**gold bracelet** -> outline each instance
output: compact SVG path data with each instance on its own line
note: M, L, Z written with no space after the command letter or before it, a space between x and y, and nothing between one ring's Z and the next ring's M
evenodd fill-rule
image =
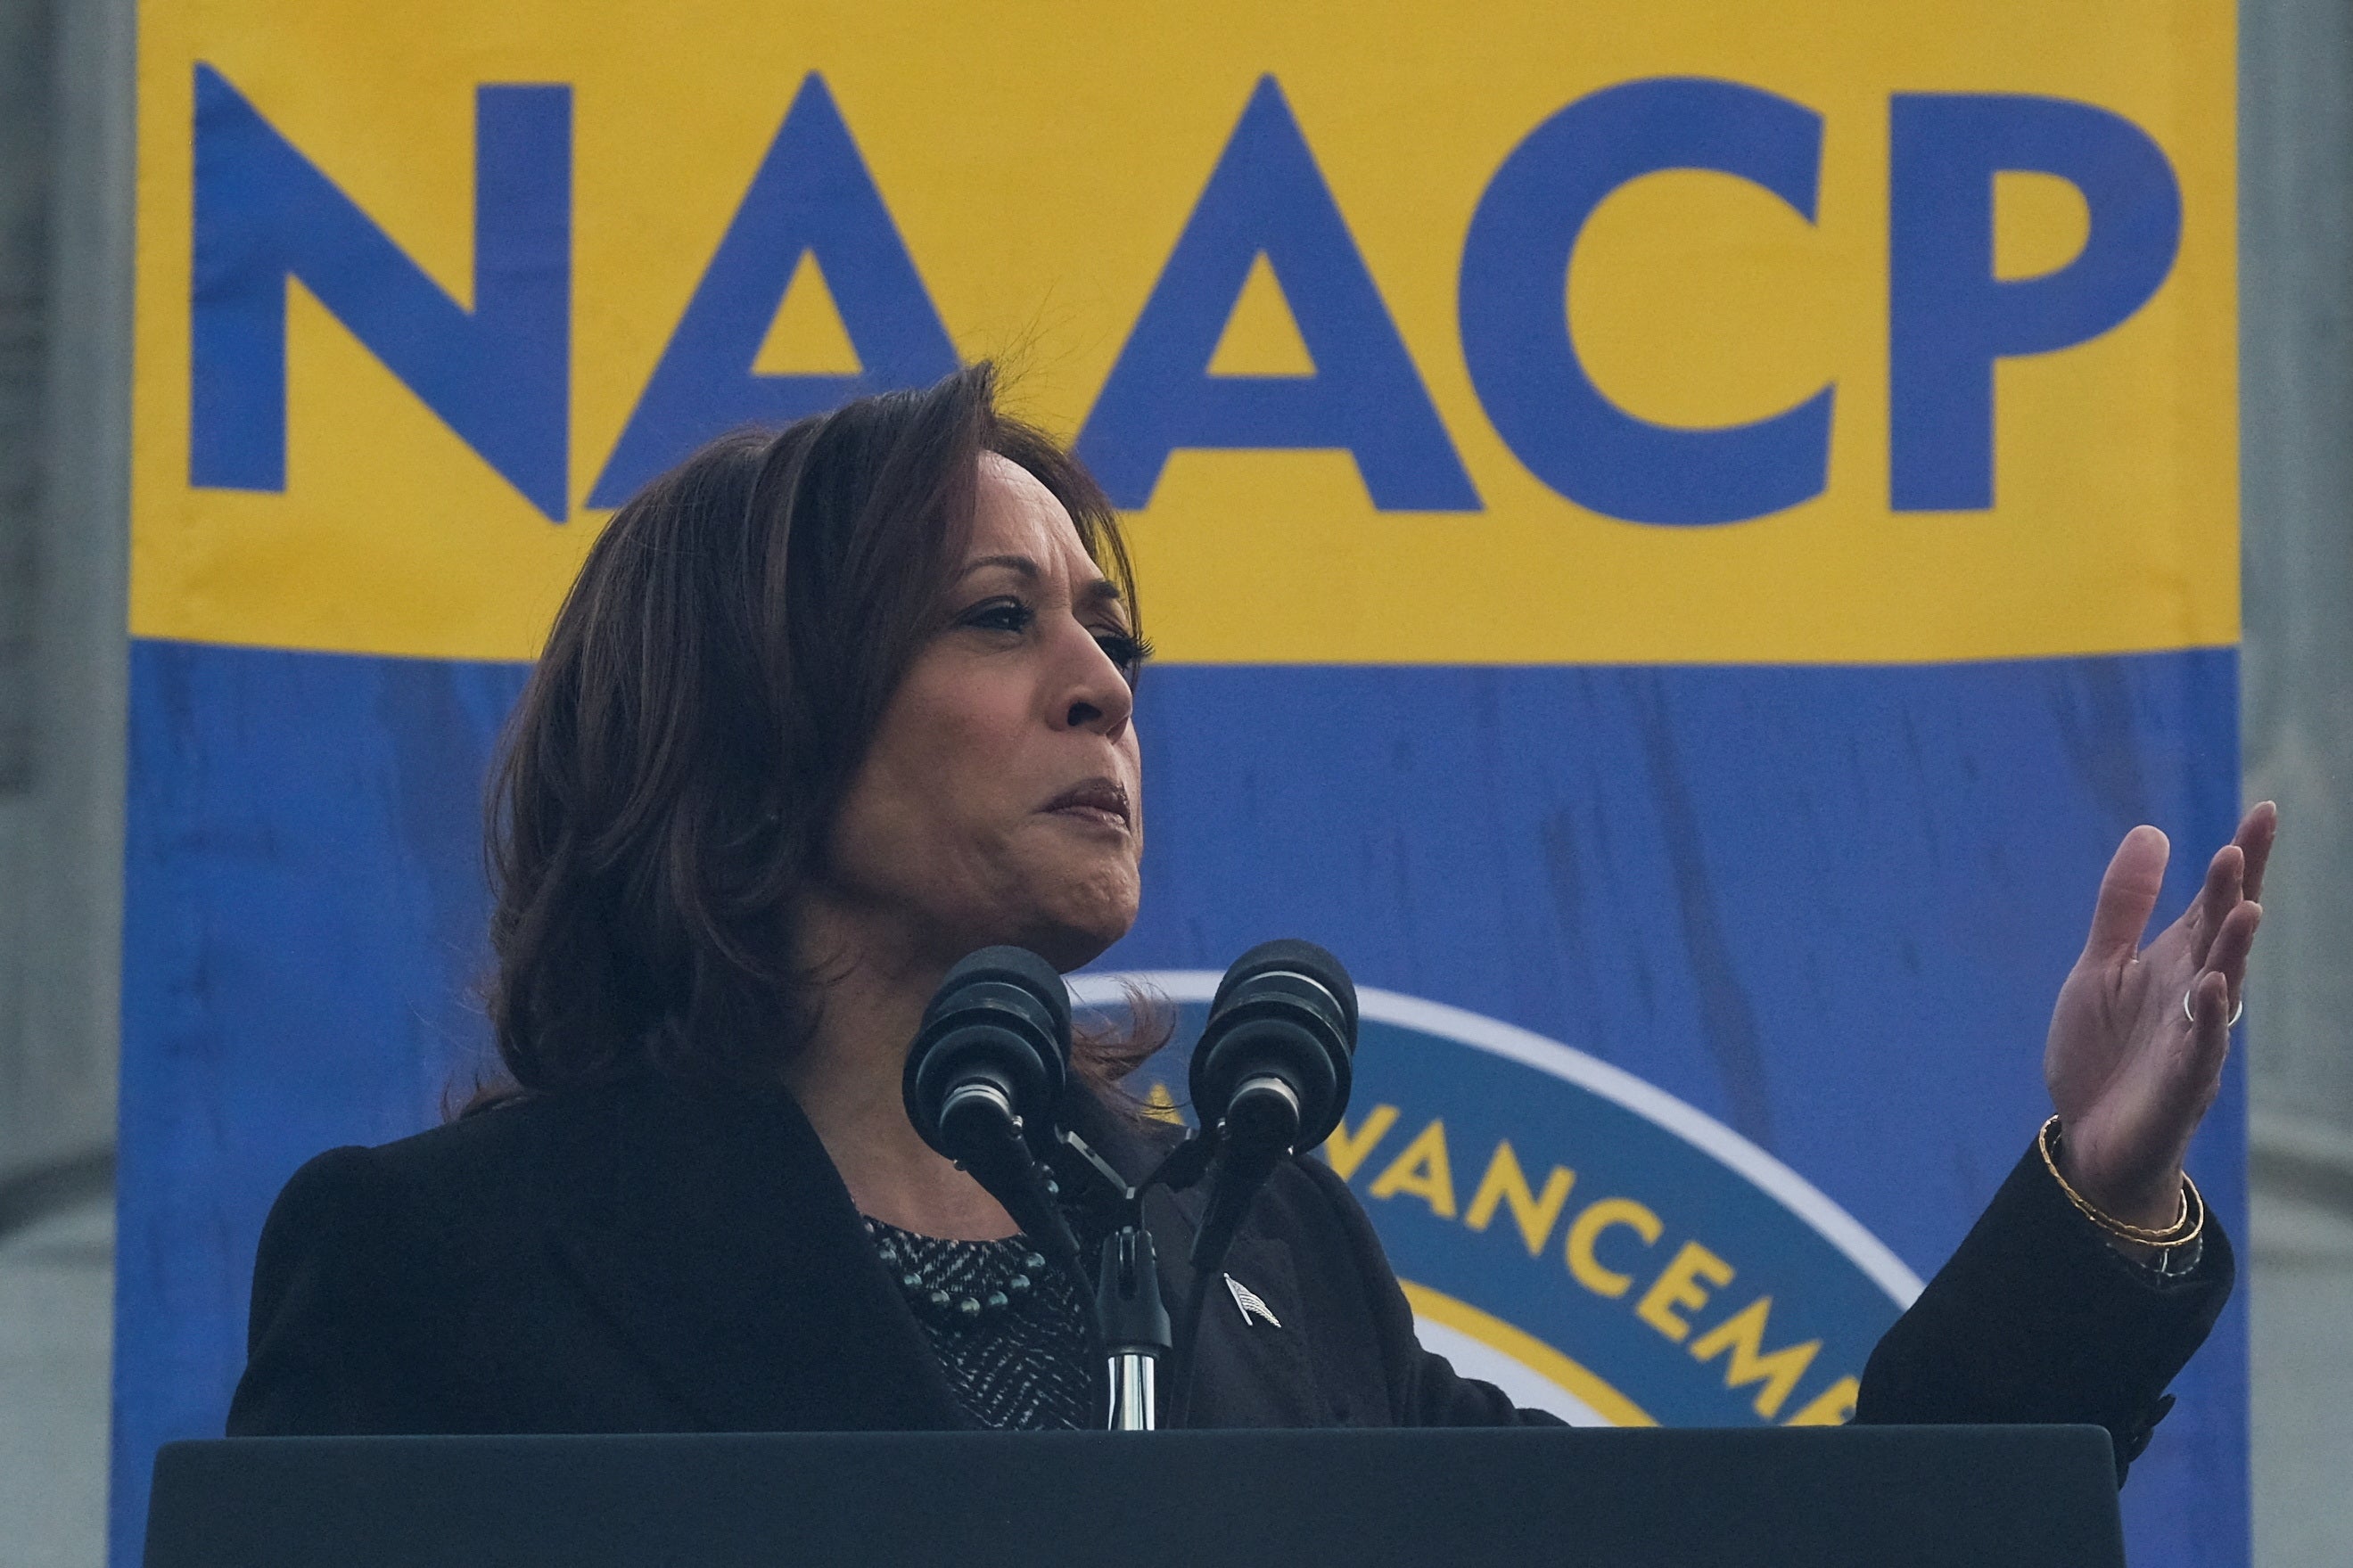
M2037 1148L2049 1172L2071 1204L2098 1227L2125 1240L2165 1249L2181 1247L2196 1239L2202 1230L2206 1211L2202 1196L2185 1171L2180 1213L2174 1223L2161 1229L2137 1226L2109 1215L2081 1195L2061 1173L2053 1151L2054 1134L2060 1130L2060 1118L2054 1114L2045 1121L2038 1134Z

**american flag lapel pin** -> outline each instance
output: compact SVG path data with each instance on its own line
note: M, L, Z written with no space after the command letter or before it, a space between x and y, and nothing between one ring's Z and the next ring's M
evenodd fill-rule
M1261 1298L1229 1274L1225 1274L1224 1280L1246 1325L1253 1316L1263 1319L1268 1325L1278 1329L1282 1327L1279 1320Z

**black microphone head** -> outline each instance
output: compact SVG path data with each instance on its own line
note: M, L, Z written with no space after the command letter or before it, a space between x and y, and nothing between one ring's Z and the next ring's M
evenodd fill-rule
M1191 1100L1204 1129L1222 1129L1229 1136L1261 1138L1295 1120L1295 1132L1283 1142L1287 1152L1303 1152L1318 1145L1336 1125L1348 1100L1358 1022L1356 993L1344 967L1324 948L1288 938L1255 946L1230 966L1213 997L1210 1015L1193 1055L1189 1078ZM1288 1110L1265 1098L1270 1080L1281 1086L1278 1098L1290 1101ZM1249 1115L1236 1106L1237 1092L1250 1087ZM1229 1109L1236 1110L1233 1126L1227 1126Z
M1058 971L1047 961L1029 950L1009 944L976 950L952 967L937 990L923 1016L927 1024L970 983L985 980L1001 982L1021 988L1046 1006L1066 1058L1071 1018L1068 987Z
M1215 992L1210 1008L1213 1015L1220 1009L1236 985L1269 970L1287 971L1306 976L1321 984L1338 1002L1345 1018L1345 1047L1353 1053L1358 1028L1358 1002L1351 977L1337 957L1318 944L1303 939L1284 938L1265 942L1247 951L1229 966Z
M999 1097L1021 1121L1023 1138L1040 1157L1052 1143L1055 1110L1068 1076L1071 1022L1068 991L1059 973L1044 960L1023 948L1001 946L979 950L954 966L934 994L910 1049L902 1079L902 1099L911 1121L928 1144L954 1159L965 1152L944 1144L940 1116L953 1093L977 1086Z

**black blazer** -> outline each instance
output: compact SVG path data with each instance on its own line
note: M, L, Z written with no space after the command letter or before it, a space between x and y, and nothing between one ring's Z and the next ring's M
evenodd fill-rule
M255 1272L248 1365L227 1418L229 1435L953 1428L968 1425L897 1285L874 1255L842 1182L797 1106L784 1093L722 1095L647 1081L520 1102L376 1149L342 1148L316 1157L290 1181L265 1226ZM2230 1244L2211 1220L2200 1268L2165 1281L2115 1253L2066 1203L2030 1150L1958 1251L1869 1358L1856 1418L1873 1422L2088 1421L2110 1427L2122 1465L2145 1447L2167 1384L2202 1340L2231 1289ZM1189 1426L1472 1425L1546 1421L1417 1344L1409 1310L1364 1211L1320 1160L1282 1166L1256 1202L1229 1259L1284 1325L1277 1333L1213 1311L1201 1326ZM1146 1200L1167 1298L1183 1301L1199 1189ZM1146 1133L1087 1104L1081 1131L1134 1181L1156 1154Z

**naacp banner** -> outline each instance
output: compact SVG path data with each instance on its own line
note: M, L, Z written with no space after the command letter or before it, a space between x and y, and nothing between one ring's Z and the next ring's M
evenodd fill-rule
M1131 521L1143 615L1163 654L1139 691L1150 840L1138 926L1075 985L1082 1004L1114 1008L1139 980L1175 1008L1178 1039L1136 1082L1182 1113L1183 1053L1223 964L1263 938L1303 935L1337 952L1365 988L1355 1100L1322 1153L1373 1215L1430 1344L1532 1405L1593 1425L1803 1426L1845 1419L1870 1346L1954 1247L2040 1123L2042 1038L2109 850L2139 821L2199 847L2227 837L2237 810L2233 9L2217 0L1907 7L1854 0L1106 6L1070 0L945 5L153 0L141 7L131 732L113 1557L130 1568L158 1444L217 1432L240 1365L254 1239L277 1188L312 1152L419 1131L486 1061L481 785L501 727L582 555L619 501L707 437L998 359L1016 410L1070 438ZM2232 1306L2124 1497L2134 1562L2162 1568L2247 1563L2245 1311ZM2235 1065L2191 1160L2217 1215L2243 1226L2243 1098Z

